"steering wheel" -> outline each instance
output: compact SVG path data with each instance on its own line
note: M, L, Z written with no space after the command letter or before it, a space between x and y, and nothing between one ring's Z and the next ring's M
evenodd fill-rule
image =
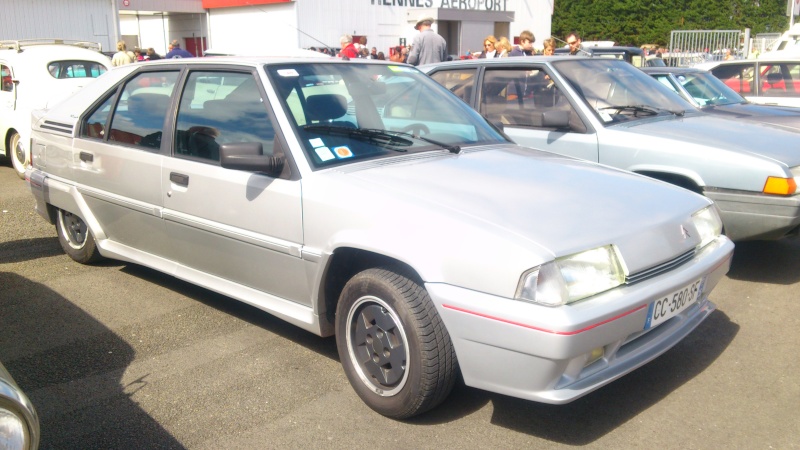
M430 130L425 124L421 123L413 123L409 125L404 127L399 131L408 133L409 132L415 135L430 134Z

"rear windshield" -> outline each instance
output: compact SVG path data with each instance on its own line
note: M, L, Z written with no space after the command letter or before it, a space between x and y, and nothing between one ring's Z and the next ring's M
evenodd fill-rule
M52 77L57 79L72 78L96 78L107 71L106 67L99 63L94 61L76 60L64 60L62 61L53 61L48 64L48 71Z

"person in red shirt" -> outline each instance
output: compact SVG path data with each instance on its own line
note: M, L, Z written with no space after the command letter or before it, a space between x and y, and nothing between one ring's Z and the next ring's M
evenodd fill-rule
M357 57L357 52L353 42L352 36L348 34L343 34L340 39L340 44L342 48L339 54L340 57L346 57L350 59L353 59Z

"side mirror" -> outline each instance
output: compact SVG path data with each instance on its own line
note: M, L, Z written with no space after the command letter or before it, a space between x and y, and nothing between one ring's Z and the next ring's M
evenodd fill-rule
M243 142L239 143L222 144L219 149L221 165L224 168L238 170L242 170L265 173L270 176L275 177L279 176L283 169L284 161L284 157L263 155L263 148L261 142Z
M570 112L567 110L552 110L550 111L544 111L539 114L537 114L539 117L534 116L534 126L546 128L563 129L570 129Z

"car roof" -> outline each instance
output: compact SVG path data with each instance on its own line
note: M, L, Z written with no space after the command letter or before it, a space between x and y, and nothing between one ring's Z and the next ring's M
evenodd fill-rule
M578 59L589 60L600 60L597 58L593 58L585 56L558 55L548 56L537 55L533 57L510 57L482 59L484 58L447 61L439 63L435 63L419 66L422 71L436 67L447 67L449 68L463 66L486 65L491 65L508 66L541 63L547 63L564 60L574 60ZM611 59L605 58L605 62Z
M709 72L708 71L695 67L679 67L662 66L658 67L645 67L639 68L643 71L647 73L667 73L676 74L699 73Z
M140 65L154 66L159 65L205 65L224 64L245 65L254 67L264 65L292 63L313 63L317 64L321 63L328 64L332 63L351 64L368 64L397 65L398 63L387 60L364 59L344 60L340 58L331 57L305 56L275 56L273 55L265 56L219 55L221 56L213 56L169 59L165 58L135 64Z

